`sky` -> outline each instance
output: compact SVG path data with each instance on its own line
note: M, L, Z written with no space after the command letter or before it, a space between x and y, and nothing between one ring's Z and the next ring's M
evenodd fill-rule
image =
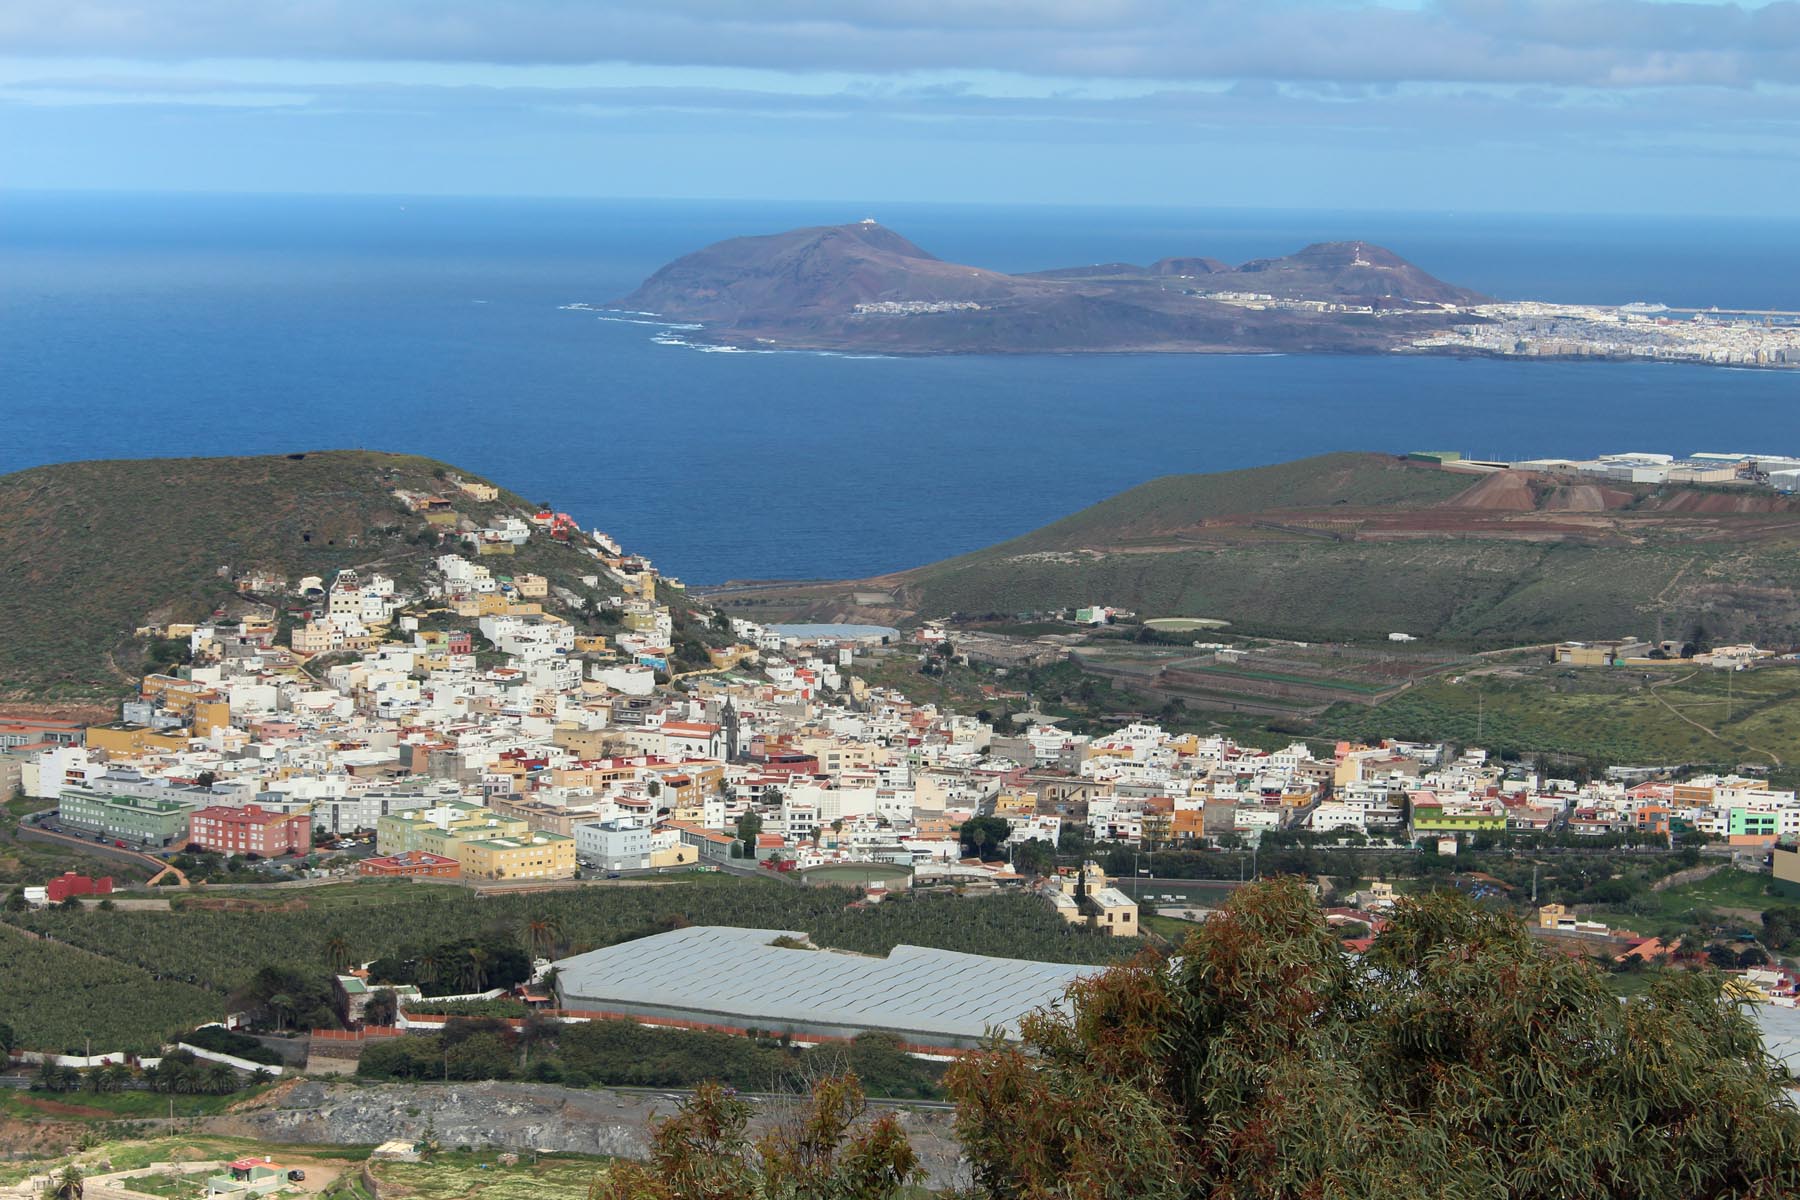
M712 198L1663 214L1789 215L1800 180L1800 0L1760 3L1636 0L607 0L0 0L0 188Z

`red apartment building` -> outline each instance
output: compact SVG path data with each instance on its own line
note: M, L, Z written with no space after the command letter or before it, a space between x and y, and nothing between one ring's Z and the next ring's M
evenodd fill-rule
M252 854L266 858L288 853L304 855L312 849L312 826L310 813L283 813L265 810L255 804L240 808L216 806L196 810L190 817L189 842L209 850L227 854Z

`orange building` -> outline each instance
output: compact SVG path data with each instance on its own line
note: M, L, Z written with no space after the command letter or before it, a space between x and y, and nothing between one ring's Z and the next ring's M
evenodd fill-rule
M1204 808L1189 808L1175 810L1169 832L1170 837L1177 843L1198 843L1204 838Z
M392 855L372 857L358 864L358 873L366 876L389 877L407 877L416 876L442 878L459 878L461 873L461 864L455 859L422 851L407 851Z
M311 851L312 820L309 812L276 812L253 804L242 807L215 806L198 809L190 815L189 842L205 849L227 854L251 854L261 857L274 857L284 854L306 855Z

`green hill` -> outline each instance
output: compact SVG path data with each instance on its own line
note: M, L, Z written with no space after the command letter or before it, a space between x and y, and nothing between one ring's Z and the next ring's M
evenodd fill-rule
M1096 542L1114 544L1165 536L1209 520L1249 513L1266 513L1340 505L1412 507L1443 501L1470 487L1470 478L1379 454L1340 452L1271 466L1225 472L1166 476L1152 480L1022 536L966 557L976 559L1023 551L1084 546Z
M145 665L146 643L133 638L134 629L148 624L205 619L235 596L231 578L255 567L295 577L352 568L379 568L407 580L438 551L423 519L410 513L391 493L397 489L456 495L458 511L476 519L528 506L507 491L492 505L475 504L449 486L450 467L426 458L361 451L330 451L260 457L92 461L44 466L0 477L0 611L6 614L0 645L0 696L38 700L107 696L128 687Z
M1157 479L1006 543L936 564L854 585L892 595L883 617L1006 614L1092 604L1122 606L1152 617L1190 616L1229 619L1239 631L1307 639L1379 637L1394 630L1470 648L1625 635L1687 637L1698 627L1710 636L1785 646L1800 639L1800 503L1763 489L1625 486L1516 472L1476 475L1374 454L1333 454L1264 468ZM808 598L813 615L857 616L841 590ZM801 596L768 595L771 604Z

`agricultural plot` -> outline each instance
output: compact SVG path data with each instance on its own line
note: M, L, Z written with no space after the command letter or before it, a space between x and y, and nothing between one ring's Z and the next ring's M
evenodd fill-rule
M390 1196L423 1200L585 1200L597 1175L605 1169L604 1160L579 1156L556 1155L536 1156L526 1152L513 1164L502 1163L498 1154L481 1155L446 1153L435 1156L431 1161L415 1163L381 1162L370 1167L384 1199Z
M94 1052L153 1050L170 1036L221 1016L220 996L201 988L163 978L122 961L113 961L71 946L30 938L14 930L0 927L0 1021L12 1026L22 1046L33 1049L82 1054L90 1045Z
M13 1013L21 1033L52 1042L92 1031L99 1046L101 1029L135 1047L202 1020L217 1019L225 995L246 983L261 966L278 964L318 978L329 973L334 950L354 961L369 961L422 944L443 943L499 930L525 941L527 921L554 928L555 953L574 953L693 923L807 930L820 945L881 955L902 943L1000 956L1097 964L1129 956L1139 944L1068 926L1034 896L1001 896L970 902L951 896L913 896L861 910L845 907L858 893L842 888L799 888L771 880L710 877L642 888L594 888L543 895L477 897L461 889L372 889L367 904L342 895L317 908L188 909L166 913L51 910L10 916L9 920L72 945L34 942L0 926L0 950L19 945L37 970L0 973L0 1020ZM41 980L74 978L96 1002L72 1007Z
M1084 669L1121 678L1161 695L1180 697L1190 705L1283 715L1313 716L1340 702L1364 705L1378 704L1417 681L1451 669L1467 660L1451 654L1333 644L1250 643L1242 654L1187 653L1166 648L1133 647L1092 652L1084 648L1078 655Z
M1322 730L1341 737L1387 736L1459 742L1522 755L1542 753L1589 759L1604 765L1724 765L1758 763L1781 771L1800 764L1800 668L1773 665L1742 672L1723 672L1681 663L1653 671L1619 668L1566 668L1539 661L1486 670L1460 679L1430 679L1372 709L1341 706L1325 714Z

